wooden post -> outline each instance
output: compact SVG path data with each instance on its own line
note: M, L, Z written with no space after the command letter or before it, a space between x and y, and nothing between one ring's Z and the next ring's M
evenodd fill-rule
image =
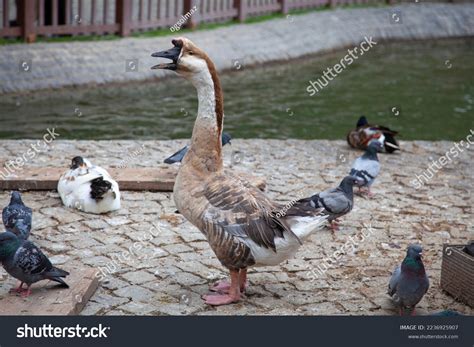
M335 8L336 4L336 0L329 0L329 4L330 8Z
M22 28L22 37L24 41L28 43L32 43L36 41L35 24L35 8L36 2L34 1L23 0L19 2L20 7L18 13L19 21Z
M130 35L132 22L132 0L117 0L116 5L116 21L119 25L119 35L123 37Z
M285 15L289 13L289 5L288 0L279 0L279 1L281 4L281 10L282 14L286 14Z
M237 18L239 22L244 22L246 18L246 8L245 3L246 5L246 0L234 0L234 8L238 9L237 10Z
M187 28L195 29L199 21L198 16L198 11L197 0L184 0L183 7L183 16L185 16L189 13L190 17L187 20L185 26Z

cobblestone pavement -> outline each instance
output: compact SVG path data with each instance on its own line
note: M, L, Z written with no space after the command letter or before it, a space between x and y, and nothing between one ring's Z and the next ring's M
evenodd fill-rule
M365 37L371 36L377 41L406 39L407 40L474 36L474 5L469 3L461 4L439 4L417 3L378 8L342 9L314 12L302 15L290 15L285 18L251 24L234 25L213 30L204 30L186 34L186 36L205 49L219 70L249 66L271 61L287 60L306 55L331 51L345 47L353 47L363 41ZM169 72L150 70L151 66L156 64L156 58L151 58L151 53L168 48L172 37L181 36L180 32L171 35L152 38L127 38L119 40L92 42L43 43L27 45L0 45L0 94L48 88L140 80L173 75Z
M216 308L205 306L200 298L214 281L226 277L227 273L215 258L202 234L176 212L171 193L137 192L124 192L121 211L100 216L87 214L63 208L56 192L24 192L24 201L35 211L32 238L51 258L55 264L83 264L113 270L103 281L82 315L244 315L248 314L307 315L396 315L386 294L387 283L394 266L402 261L407 244L420 241L424 245L425 263L432 285L419 306L419 315L450 308L472 316L474 310L456 301L441 290L439 285L443 243L460 244L474 238L472 213L473 149L466 149L451 163L438 172L428 184L416 191L409 182L452 146L449 142L402 142L403 152L393 155L380 155L382 171L373 188L376 195L372 200L356 196L354 211L342 219L340 231L333 233L328 229L313 235L294 257L278 266L250 269L248 293L240 303ZM279 201L288 201L302 193L308 195L336 185L348 171L351 163L360 152L349 149L343 141L259 140L237 140L224 149L226 166L267 177L269 195ZM74 155L82 154L101 166L118 166L124 157L129 167L150 166L162 167L161 161L186 141L137 141L56 141L44 152L39 154L25 166L66 166ZM307 273L351 238L358 241L358 246L341 257L340 261L312 282ZM21 155L33 141L1 141L0 162ZM0 288L0 295L7 295L7 291L15 282L0 271L0 278L7 278ZM374 231L362 241L359 237L364 224L371 225ZM0 192L0 203L3 207L9 200L8 192ZM136 156L130 155L143 145L143 150ZM133 253L126 257L121 254L131 248Z

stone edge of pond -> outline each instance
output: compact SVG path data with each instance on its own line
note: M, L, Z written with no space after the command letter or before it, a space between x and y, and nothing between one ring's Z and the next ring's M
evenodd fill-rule
M252 24L243 24L185 34L195 43L206 50L220 71L243 68L273 61L284 61L314 54L319 54L358 45L367 37L372 37L374 41L425 40L443 38L474 37L474 4L458 4L409 4L386 7L355 9L338 9L330 11L314 12L302 15L291 15L283 19L278 19ZM26 45L6 45L0 47L0 94L14 93L45 89L147 80L169 76L169 72L148 69L157 62L149 54L170 46L170 39L178 35L153 38L129 38L111 41L89 42L42 43ZM24 72L24 63L30 67ZM135 69L126 66L135 63ZM393 14L400 19L395 23Z

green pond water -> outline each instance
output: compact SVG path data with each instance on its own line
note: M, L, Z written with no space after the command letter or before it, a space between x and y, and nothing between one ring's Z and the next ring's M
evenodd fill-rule
M221 79L225 94L225 130L236 138L256 138L343 139L360 115L366 115L371 123L385 125L400 131L402 139L443 140L459 140L465 137L474 126L474 39L458 39L424 42L379 44L349 66L318 94L311 97L306 90L309 80L316 80L326 68L334 66L348 52L340 51L322 56L315 56L290 62L270 64L253 68L245 68L221 74ZM44 92L34 92L24 95L9 95L0 97L0 138L40 138L48 127L55 126L63 139L169 139L190 137L197 108L196 94L189 82L179 78L166 78L159 81Z

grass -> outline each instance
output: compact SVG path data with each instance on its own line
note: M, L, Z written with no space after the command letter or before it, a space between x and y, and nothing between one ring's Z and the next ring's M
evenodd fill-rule
M122 38L121 36L113 34L109 34L107 35L86 35L70 36L66 35L62 36L44 37L37 37L36 42L56 43L57 42L73 42L96 41L102 41L117 40ZM243 23L245 24L258 23L271 20L280 19L294 15L301 15L314 12L330 11L332 8L325 6L320 7L311 9L291 10L288 15L277 13L251 17L246 19ZM226 22L212 23L201 23L195 30L184 28L175 33L183 34L195 31L210 30L229 26L243 24L236 20L231 20ZM130 37L142 38L147 38L165 36L173 34L168 27L142 32L135 32L130 35ZM385 7L385 4L352 4L339 7L339 8L348 9L376 7ZM22 39L18 38L0 38L0 45L21 44L25 42Z

